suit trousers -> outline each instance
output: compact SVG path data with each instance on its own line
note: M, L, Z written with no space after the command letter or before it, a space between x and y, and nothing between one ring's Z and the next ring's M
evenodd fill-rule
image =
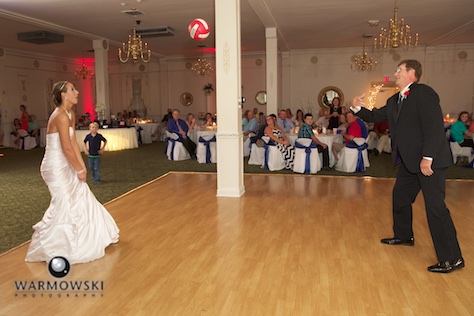
M445 185L447 168L439 169L434 169L434 174L428 177L420 173L410 173L402 162L400 168L393 190L393 224L394 236L404 240L413 237L412 222L412 206L420 190L422 191L425 203L429 228L436 253L439 261L448 261L458 259L462 257L460 248L458 242L455 228L449 211L444 202L445 196Z
M197 145L188 137L186 137L181 139L184 146L189 153L191 157L195 157L196 153L196 147Z

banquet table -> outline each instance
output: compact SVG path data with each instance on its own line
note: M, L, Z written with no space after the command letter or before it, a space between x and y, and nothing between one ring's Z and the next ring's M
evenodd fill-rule
M215 130L192 130L188 131L188 136L193 142L197 144L200 136L212 134L215 135L217 131Z
M343 142L343 138L341 134L315 134L316 137L323 143L327 144L328 146L329 156L330 162L330 166L334 165L336 161L332 151L332 145L335 141L337 143L341 143ZM297 134L289 134L287 136L289 141L293 146L298 136Z
M157 135L156 133L157 129L161 128L161 125L158 123L142 123L138 124L133 124L138 131L139 128L143 129L140 131L141 137L141 139L142 143L147 144L152 143L152 141L156 140Z
M111 128L109 129L99 129L98 133L102 134L106 138L107 142L107 146L105 147L105 151L121 151L119 150L138 148L138 137L137 132L135 128ZM88 130L76 130L76 139L82 152L84 151L84 140L87 134L91 132Z

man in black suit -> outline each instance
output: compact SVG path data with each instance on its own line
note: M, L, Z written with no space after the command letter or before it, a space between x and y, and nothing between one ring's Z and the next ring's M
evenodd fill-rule
M394 237L382 239L382 243L390 245L401 245L414 246L414 241L412 227L412 204L421 189L425 200L428 223L439 263L428 267L428 271L433 272L448 273L464 267L464 262L456 235L456 231L449 212L444 202L445 194L445 182L447 169L452 163L452 159L444 131L443 118L438 95L431 87L418 83L422 73L421 64L415 60L405 60L400 63L395 73L396 83L401 92L390 97L384 107L370 111L364 108L363 95L353 98L351 110L367 122L374 122L388 120L392 143L392 160L395 165L401 164L397 177L392 196Z

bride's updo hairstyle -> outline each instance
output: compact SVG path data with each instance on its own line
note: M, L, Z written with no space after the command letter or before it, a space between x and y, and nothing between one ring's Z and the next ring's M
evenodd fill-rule
M52 100L53 104L57 107L61 105L62 103L61 93L64 92L68 91L67 90L66 83L67 85L68 81L58 81L60 82L56 82L53 86L52 93Z

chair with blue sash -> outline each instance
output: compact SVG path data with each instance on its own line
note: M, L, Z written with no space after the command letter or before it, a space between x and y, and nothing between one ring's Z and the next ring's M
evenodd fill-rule
M264 161L262 167L271 171L276 171L284 169L285 165L285 161L284 160L283 155L280 151L276 146L276 143L267 136L261 137L264 142Z
M365 138L355 138L347 143L345 147L339 152L339 158L337 163L335 167L336 170L344 172L364 172L366 168L370 166L369 160L368 158L367 143Z
M181 141L178 135L179 134L167 132L166 130L167 139L166 137L166 154L169 160L177 161L189 159L191 158L188 152Z
M249 146L251 150L250 149L250 153L248 163L250 165L259 165L261 166L264 162L265 152L265 148L263 147L259 147L256 142L258 141L262 141L261 139L259 140L253 140L251 139Z
M251 137L255 136L255 134L254 133L250 133L247 138L246 140L244 137L245 141L243 143L243 155L244 157L248 157L250 156L251 148Z
M35 138L30 136L27 131L23 129L19 129L18 132L18 133L20 137L20 148L18 149L25 150L29 150L35 148L37 145Z
M317 144L311 139L307 138L298 138L295 142L295 155L294 166L293 171L297 173L314 174L321 170L322 165L320 155L317 148Z
M200 136L198 141L196 153L198 163L217 163L216 138L215 133L211 132L206 132Z

